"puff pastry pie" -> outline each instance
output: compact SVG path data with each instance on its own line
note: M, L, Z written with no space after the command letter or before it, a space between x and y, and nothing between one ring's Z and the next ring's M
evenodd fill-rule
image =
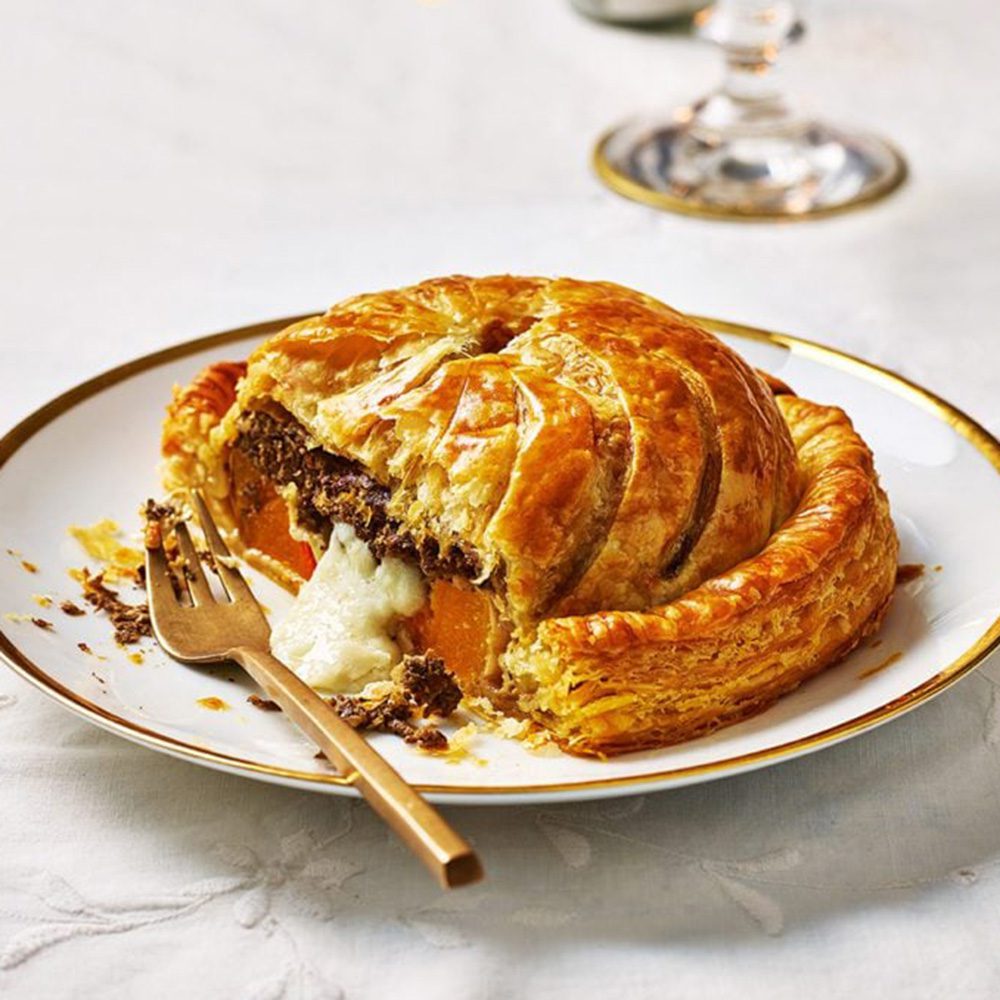
M441 278L398 290L358 296L276 334L242 363L214 364L174 395L163 432L167 487L200 487L242 550L293 591L310 576L336 525L349 525L378 560L396 558L418 568L427 591L421 607L394 626L402 648L442 656L468 696L487 698L500 712L537 723L572 754L608 755L680 742L757 713L848 652L879 625L893 593L897 540L870 452L842 410L799 398L678 312L640 293L610 283L500 276Z

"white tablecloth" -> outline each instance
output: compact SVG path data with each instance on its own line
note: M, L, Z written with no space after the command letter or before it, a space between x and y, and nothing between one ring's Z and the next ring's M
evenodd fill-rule
M0 154L3 285L1 425L8 426L55 393L106 366L192 335L323 306L344 294L453 270L567 273L629 282L684 308L820 338L903 371L1000 429L996 318L1000 303L998 6L983 0L815 4L808 43L789 56L789 81L831 115L887 131L909 154L914 174L906 189L876 209L823 222L782 227L715 224L657 214L603 192L586 168L591 140L615 119L701 92L719 69L713 52L683 36L616 31L581 20L560 0L281 0L186 2L4 0L0 88L5 138ZM225 776L133 747L71 716L11 674L0 670L0 996L15 998L243 997L247 998L516 997L996 997L1000 989L1000 663L994 661L929 706L876 732L792 764L678 792L587 804L450 811L484 855L491 880L471 890L442 894L363 805Z

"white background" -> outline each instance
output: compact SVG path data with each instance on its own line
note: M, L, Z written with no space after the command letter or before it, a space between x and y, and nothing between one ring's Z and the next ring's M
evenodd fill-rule
M890 366L944 394L998 432L1000 74L995 65L1000 12L985 0L813 4L807 42L789 56L789 84L831 116L884 130L908 153L914 175L901 193L864 213L797 226L739 226L663 216L602 191L586 167L592 141L605 126L636 111L665 108L710 86L719 67L711 50L683 36L619 31L581 20L561 0L328 0L155 3L3 1L0 67L1 424L6 428L57 392L108 366L180 339L265 318L319 308L343 295L454 270L559 273L623 280L683 308L822 339ZM414 997L737 996L741 997L996 996L1000 988L1000 664L994 662L926 708L849 744L757 774L658 796L563 807L455 810L451 815L484 855L492 878L479 888L442 895L365 807L216 774L130 746L68 715L11 675L0 673L0 995L7 997Z

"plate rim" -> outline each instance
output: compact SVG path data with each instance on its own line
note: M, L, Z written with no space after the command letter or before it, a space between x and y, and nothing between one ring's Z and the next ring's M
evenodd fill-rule
M821 731L771 747L708 762L641 774L563 782L498 785L444 785L417 782L414 787L440 801L522 797L619 789L631 786L686 784L777 763L834 744L900 716L937 696L972 670L1000 645L1000 608L997 616L977 640L935 675L885 704ZM0 626L0 657L13 671L59 704L90 722L138 744L228 772L348 794L357 794L347 779L335 774L317 774L254 761L170 737L114 714L67 688L22 652ZM691 314L689 318L711 331L771 344L853 374L920 405L969 441L1000 475L1000 440L967 413L914 381L847 352L802 337L715 318ZM0 438L0 469L46 425L83 401L132 376L216 346L268 335L317 313L304 314L260 322L194 338L154 351L106 370L61 393L28 415Z

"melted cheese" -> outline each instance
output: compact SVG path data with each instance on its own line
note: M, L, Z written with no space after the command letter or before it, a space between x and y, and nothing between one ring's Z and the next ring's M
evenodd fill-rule
M392 637L397 620L414 614L425 601L426 589L418 570L395 557L386 557L379 563L349 525L335 524L327 550L319 561L311 578L303 585L288 616L272 631L271 651L312 687L333 692L357 692L370 682L388 679L390 670L401 658L402 653Z

